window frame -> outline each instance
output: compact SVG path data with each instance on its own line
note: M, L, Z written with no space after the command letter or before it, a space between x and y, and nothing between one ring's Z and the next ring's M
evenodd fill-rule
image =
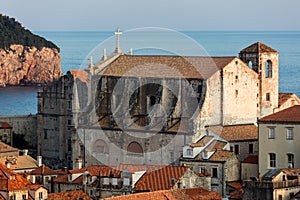
M293 127L286 127L286 140L293 140L294 138L294 134Z
M254 152L254 144L253 143L249 143L248 148L248 152L249 154L253 154ZM251 150L251 151L250 152L250 150Z
M268 139L275 139L275 127L268 127Z
M240 146L237 144L235 144L234 147L234 153L237 155L241 154L240 153Z
M211 170L211 177L214 178L218 178L218 168L216 167L212 167ZM214 170L215 170L215 171L214 172Z
M274 153L269 153L269 167L274 168L276 168L276 154ZM275 156L274 157L274 158L271 157Z
M287 154L288 163L288 167L289 167L291 163L292 165L291 169L292 168L294 168L294 164L295 158L294 154L290 153Z

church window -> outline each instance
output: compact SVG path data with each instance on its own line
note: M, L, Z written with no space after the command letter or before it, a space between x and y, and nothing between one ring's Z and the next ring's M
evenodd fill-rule
M269 59L266 63L266 69L265 67L266 71L265 74L266 72L266 76L264 77L268 78L272 78L272 63Z
M137 142L132 142L128 145L127 150L130 154L131 153L143 154L143 149L141 145Z

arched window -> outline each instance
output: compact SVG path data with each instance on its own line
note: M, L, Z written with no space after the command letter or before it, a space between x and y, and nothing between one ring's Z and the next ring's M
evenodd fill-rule
M100 139L98 140L96 140L93 145L92 152L95 153L108 153L108 147L105 141L104 141Z
M143 149L141 145L137 142L132 142L128 145L127 150L130 154L131 153L143 154Z
M251 60L249 62L248 60L248 65L252 70L252 66L253 64Z
M266 72L265 70L266 73L266 76L264 77L268 78L272 78L272 63L269 59L266 63L266 69L265 67Z

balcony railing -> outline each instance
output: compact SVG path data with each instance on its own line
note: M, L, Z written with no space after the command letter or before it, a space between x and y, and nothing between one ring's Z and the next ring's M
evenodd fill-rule
M291 187L300 186L300 181L298 180L289 180L285 181L276 182L266 181L244 181L245 188L246 187L253 187L263 189L274 189L287 188Z

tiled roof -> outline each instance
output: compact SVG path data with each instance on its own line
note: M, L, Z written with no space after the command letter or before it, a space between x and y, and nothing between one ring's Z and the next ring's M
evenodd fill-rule
M19 149L13 147L0 141L0 154L3 153L12 152L16 152L14 153L19 154Z
M210 141L215 137L212 136L204 136L204 137L200 139L200 140L195 143L190 144L190 146L195 148L196 147L203 147Z
M77 191L72 191L57 193L49 193L48 196L48 200L57 200L61 199L66 200L79 200L77 199L82 198L82 200L92 200L92 198L91 198L85 193L81 190L75 190Z
M0 190L2 191L6 191L23 190L27 190L27 186L32 184L30 182L30 181L24 178L20 175L9 169L4 165L0 164ZM12 178L13 177L15 178Z
M135 165L123 164L119 164L116 168L116 170L121 171L127 170L132 173L133 173L141 171L149 171L147 172L159 169L163 167L165 167L168 165Z
M300 123L300 105L295 105L295 106L285 109L276 113L274 113L265 117L259 119L258 121L261 122L265 122L288 123Z
M109 76L113 76L140 77L167 78L186 78L207 79L218 70L223 68L232 61L236 57L192 57L170 56L157 56L149 55L145 56L137 55L132 56L126 55L121 55L115 60L107 66L106 70L103 70L102 75Z
M161 191L145 192L127 195L105 198L105 200L146 200L189 200L189 197L181 191L179 190L159 190Z
M243 188L242 187L242 183L237 181L233 182L226 183L228 184L226 185L232 188L239 189Z
M231 141L235 141L254 140L258 140L258 127L255 125L234 125L230 126L224 126L222 129L220 137L225 140L230 142Z
M37 162L37 161L30 156L29 155L23 156L15 156L16 162L15 164L10 164L10 169L15 170L21 170L30 169L34 169L38 167ZM6 157L2 157L4 158L0 158L0 163L4 165L7 159Z
M169 189L173 187L174 185L183 175L189 168L187 167L170 166L166 166L166 167L153 171L145 173L138 181L135 185L135 190L138 191L153 191ZM170 181L173 177L176 181L172 182Z
M221 150L226 146L227 142L220 141L216 140L215 140L206 148L205 149L205 150L210 152L213 151L217 150Z
M43 185L38 185L32 184L26 187L30 190L32 190L36 191L42 187L46 189Z
M74 75L74 78L77 78L81 80L81 82L82 82L86 83L88 78L88 75L86 71L82 70L70 70L70 73Z
M202 154L199 154L195 159L195 160L202 161L206 161L221 162L225 162L231 157L235 155L233 152L224 150L219 150L217 149L209 159L206 159L208 160L202 158Z
M247 47L240 51L240 53L256 53L271 52L277 52L276 50L260 42L257 42Z
M139 200L143 199L144 200L200 200L198 199L205 200L220 200L223 198L222 197L219 193L215 192L211 192L205 189L201 188L195 188L191 189L187 189L163 190L150 192L146 192L133 194L114 197L109 198L105 198L105 200Z
M222 197L219 193L211 191L205 190L207 189L199 188L189 188L191 189L186 189L182 190L184 193L188 195L191 200L221 200L222 198Z
M32 171L31 172L30 174L33 175L55 175L59 174L55 171L51 169L47 166L43 164L43 165L39 167Z
M232 199L233 200L233 199L236 200L242 200L243 192L243 190L242 189L239 189L235 190L229 194L231 200Z
M5 122L0 122L0 128L5 129L12 129L13 128L9 123Z
M258 164L258 155L249 155L249 156L245 158L242 162L242 163L257 164Z

